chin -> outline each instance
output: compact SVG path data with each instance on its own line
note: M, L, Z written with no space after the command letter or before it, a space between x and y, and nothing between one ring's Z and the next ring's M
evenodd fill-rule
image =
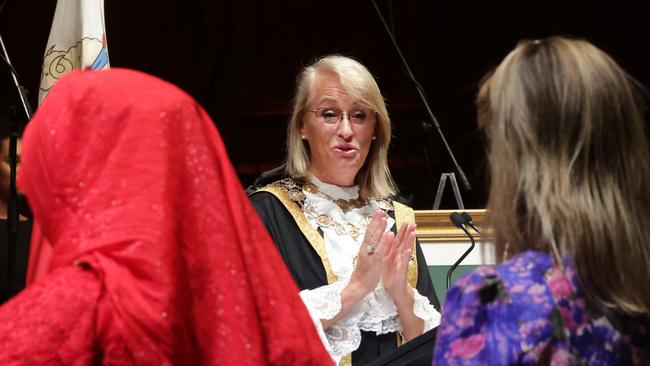
M364 163L359 160L359 157L352 157L348 158L342 157L338 157L333 161L334 165L338 166L342 168L352 168L356 167L357 169L361 169L360 168L363 164Z
M335 171L339 173L340 174L346 173L351 174L355 176L358 173L362 166L362 164L358 164L358 162L351 162L349 163L342 163L336 164L336 166Z

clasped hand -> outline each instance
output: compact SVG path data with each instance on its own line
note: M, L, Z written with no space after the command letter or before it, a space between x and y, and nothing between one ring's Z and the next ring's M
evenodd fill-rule
M373 291L381 279L386 290L398 307L400 303L407 300L411 290L407 282L408 264L413 251L413 243L415 239L416 224L403 224L396 235L392 232L385 232L387 221L387 214L381 210L377 210L373 215L366 231L358 256L357 263L351 278L351 282L357 285L367 294Z

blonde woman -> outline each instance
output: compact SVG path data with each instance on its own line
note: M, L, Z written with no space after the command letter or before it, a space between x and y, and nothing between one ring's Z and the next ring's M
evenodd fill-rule
M421 249L415 240L415 228L412 209L386 198L396 191L387 166L387 152L391 136L390 122L383 98L373 77L364 66L351 58L340 56L327 56L306 67L299 76L292 115L288 128L287 178L274 183L253 194L251 200L271 234L301 291L301 296L317 325L323 342L337 364L364 364L396 349L400 343L407 341L436 326L439 322L438 303Z
M451 290L446 299L434 357L436 365L580 364L597 365L647 365L650 361L650 216L646 213L650 205L650 178L648 145L635 82L605 53L586 41L554 37L548 39L520 42L483 84L478 95L479 123L488 135L491 182L488 204L490 222L497 253L503 255L503 264L480 268L461 279Z

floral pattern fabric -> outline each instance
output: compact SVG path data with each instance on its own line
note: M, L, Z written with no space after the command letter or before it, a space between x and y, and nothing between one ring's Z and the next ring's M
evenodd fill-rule
M629 318L598 307L586 300L571 262L567 257L562 266L553 265L553 260L549 254L536 251L527 251L498 266L480 267L459 280L448 293L445 303L434 356L434 365L536 365L540 364L565 365L650 365L650 318Z

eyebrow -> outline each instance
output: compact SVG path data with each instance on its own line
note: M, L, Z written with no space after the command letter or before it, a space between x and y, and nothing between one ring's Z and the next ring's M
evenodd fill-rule
M337 100L334 98L329 97L325 97L321 99L316 103L319 104L326 102L330 102L336 104L338 104L338 100Z
M323 103L327 103L327 102L335 104L338 106L338 100L334 98L325 96L327 97L324 97L315 104L320 105ZM364 106L355 101L353 104L352 108L351 110L355 109L359 109L364 108Z

